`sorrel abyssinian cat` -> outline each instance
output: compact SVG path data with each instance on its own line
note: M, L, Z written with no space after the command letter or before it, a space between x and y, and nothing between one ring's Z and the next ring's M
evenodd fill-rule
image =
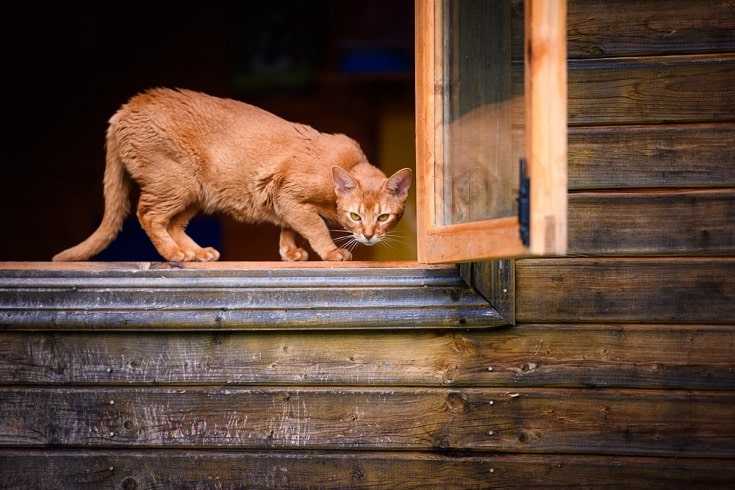
M323 260L342 261L351 259L351 251L335 246L326 222L340 224L357 242L367 245L379 243L401 218L411 180L411 169L402 169L389 178L369 163L357 143L345 135L321 133L309 126L290 122L254 106L235 100L219 98L193 91L155 88L134 96L111 117L106 135L106 167L104 175L105 212L99 228L85 241L54 256L55 261L86 261L108 246L119 232L130 209L130 190L133 182L140 187L137 215L142 227L161 256L168 261L211 261L219 259L219 252L211 247L202 248L185 233L185 227L197 212L228 214L245 223L270 222L280 226L279 252L284 261L307 260L309 253L296 245L296 233L304 237Z

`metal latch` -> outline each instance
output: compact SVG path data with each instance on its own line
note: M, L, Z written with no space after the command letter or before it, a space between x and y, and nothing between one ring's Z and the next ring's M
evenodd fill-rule
M518 208L519 230L521 240L524 246L528 247L530 242L530 180L527 175L526 162L526 158L520 158L520 173L519 190L517 199Z

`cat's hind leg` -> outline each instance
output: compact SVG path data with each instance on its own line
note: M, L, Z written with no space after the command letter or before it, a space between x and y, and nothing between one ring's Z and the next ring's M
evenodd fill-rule
M190 206L174 217L169 223L168 228L168 232L172 239L177 243L179 247L184 253L186 261L215 261L219 259L220 253L212 247L202 247L193 240L185 231L186 227L190 221L196 214L198 210L196 206Z
M297 246L296 241L296 234L293 229L286 227L282 227L281 230L279 240L279 253L283 261L303 261L308 260L308 252L305 250Z
M180 196L167 195L164 199L141 189L137 212L138 219L142 227L159 253L165 260L173 262L197 260L195 250L203 250L192 239L182 240L180 235L184 234L181 224L188 221L193 214L188 215L184 214L189 207L186 203L191 202ZM181 244L176 241L175 237L180 240Z

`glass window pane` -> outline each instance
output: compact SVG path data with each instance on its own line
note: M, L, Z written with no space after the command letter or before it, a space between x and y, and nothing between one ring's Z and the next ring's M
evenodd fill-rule
M523 153L523 103L520 99L523 85L522 20L522 4L514 6L510 0L445 0L442 7L443 91L443 154L437 172L444 177L442 189L434 189L442 195L437 201L436 216L443 219L443 226L517 215L516 197L518 190L518 162Z

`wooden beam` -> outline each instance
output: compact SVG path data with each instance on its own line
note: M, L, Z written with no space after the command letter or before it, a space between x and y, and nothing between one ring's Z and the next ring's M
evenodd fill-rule
M567 246L567 70L566 29L567 0L530 0L525 2L525 124L526 152L530 182L530 253L534 255L565 255Z

